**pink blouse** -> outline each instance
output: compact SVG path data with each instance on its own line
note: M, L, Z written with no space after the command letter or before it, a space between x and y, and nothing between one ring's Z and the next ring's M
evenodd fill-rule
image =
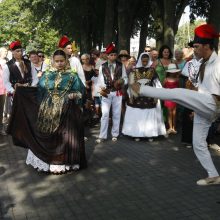
M6 94L6 90L3 84L3 67L2 69L3 62L0 61L0 95L2 95Z

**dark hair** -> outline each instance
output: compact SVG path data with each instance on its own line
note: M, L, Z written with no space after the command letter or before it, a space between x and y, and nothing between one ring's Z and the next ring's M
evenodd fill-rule
M148 54L144 54L141 56L141 60L144 58L148 58L149 60L149 55Z
M100 51L96 49L92 49L90 53L95 55L99 57L100 55Z
M211 50L215 49L216 51L216 46L215 48L214 41L213 43L209 43L209 46Z
M29 52L29 57L32 55L38 55L36 51L34 50L33 50Z
M159 53L158 58L163 58L163 51L166 49L170 50L169 51L169 58L170 60L173 56L173 54L171 50L167 45L165 45L161 46L161 48L159 49Z
M53 55L53 59L56 55L60 55L63 56L66 60L67 58L65 52L62 50L59 49L55 51Z

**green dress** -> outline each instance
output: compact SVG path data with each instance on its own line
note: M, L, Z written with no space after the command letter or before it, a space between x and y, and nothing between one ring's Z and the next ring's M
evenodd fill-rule
M158 58L158 63L155 69L159 77L159 79L162 85L163 85L163 83L165 79L166 75L166 70L169 68L167 66L163 66L159 59Z
M166 71L168 68L168 66L163 66L160 60L158 58L158 63L156 67L155 68L156 71L158 75L160 81L163 87L163 85L164 81L166 77ZM167 108L164 107L164 103L165 102L161 101L161 106L163 113L164 122L168 121L167 120Z

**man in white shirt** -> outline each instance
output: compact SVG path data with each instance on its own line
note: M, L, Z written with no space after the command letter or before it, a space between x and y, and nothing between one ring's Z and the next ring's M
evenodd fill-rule
M111 43L106 49L106 54L108 54L108 61L104 63L100 66L99 73L97 81L97 85L99 86L100 90L100 94L102 95L101 108L102 114L101 121L101 125L99 137L96 141L96 143L101 143L102 141L107 139L107 135L109 122L109 112L112 105L112 118L113 124L111 132L113 142L117 141L119 134L119 130L121 114L122 96L122 88L127 82L127 76L125 66L121 63L117 61L117 52L115 46Z
M72 46L70 41L67 36L64 35L61 39L60 38L59 44L58 46L63 49L66 54L69 58L70 67L75 71L76 71L79 76L79 77L84 85L86 85L85 82L86 82L84 72L81 64L78 58L74 56L72 56Z
M3 66L3 79L4 85L8 94L9 95L13 95L15 90L17 86L36 86L38 82L38 78L36 73L35 73L33 68L31 67L31 63L29 60L25 59L22 58L22 47L20 41L15 41L11 43L9 47L12 52L12 59L6 63L7 64Z
M214 165L209 151L208 149L206 140L210 126L215 119L220 116L220 59L214 50L214 39L219 37L219 35L212 25L205 24L196 28L193 44L194 49L199 56L203 58L203 60L199 70L199 76L198 91L199 92L180 88L171 90L163 88L159 89L146 86L141 86L137 84L133 84L132 89L139 94L164 100L171 100L191 109L194 110L195 114L193 128L193 148L196 155L202 165L208 173L208 177L197 181L197 185L203 186L220 184L220 179L219 174Z
M34 75L35 73L38 77L39 79L43 74L43 73L46 69L48 65L43 61L41 61L41 59L38 55L36 51L30 51L29 54L29 58L31 62L32 68L34 72Z

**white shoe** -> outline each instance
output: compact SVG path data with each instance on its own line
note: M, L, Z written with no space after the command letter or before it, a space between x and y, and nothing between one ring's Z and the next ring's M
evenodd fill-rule
M168 138L169 136L169 134L165 134L164 137L164 138Z
M186 149L187 148L189 149L193 147L190 145L186 145Z
M140 138L135 138L134 140L137 142L141 141L140 140Z
M117 141L117 137L112 137L112 141L115 142Z
M88 138L84 136L84 140L85 142L88 141Z
M210 177L203 179L201 179L197 181L197 185L201 186L216 185L220 184L220 176L216 176L218 177Z
M153 138L149 138L148 140L149 142L153 142L154 141Z
M96 139L95 143L96 142L98 144L99 144L105 141L103 140L105 139L100 138Z
M0 132L0 135L5 136L8 134L2 129Z
M207 146L211 147L209 148L215 150L219 152L220 152L220 146L216 144L211 144Z

